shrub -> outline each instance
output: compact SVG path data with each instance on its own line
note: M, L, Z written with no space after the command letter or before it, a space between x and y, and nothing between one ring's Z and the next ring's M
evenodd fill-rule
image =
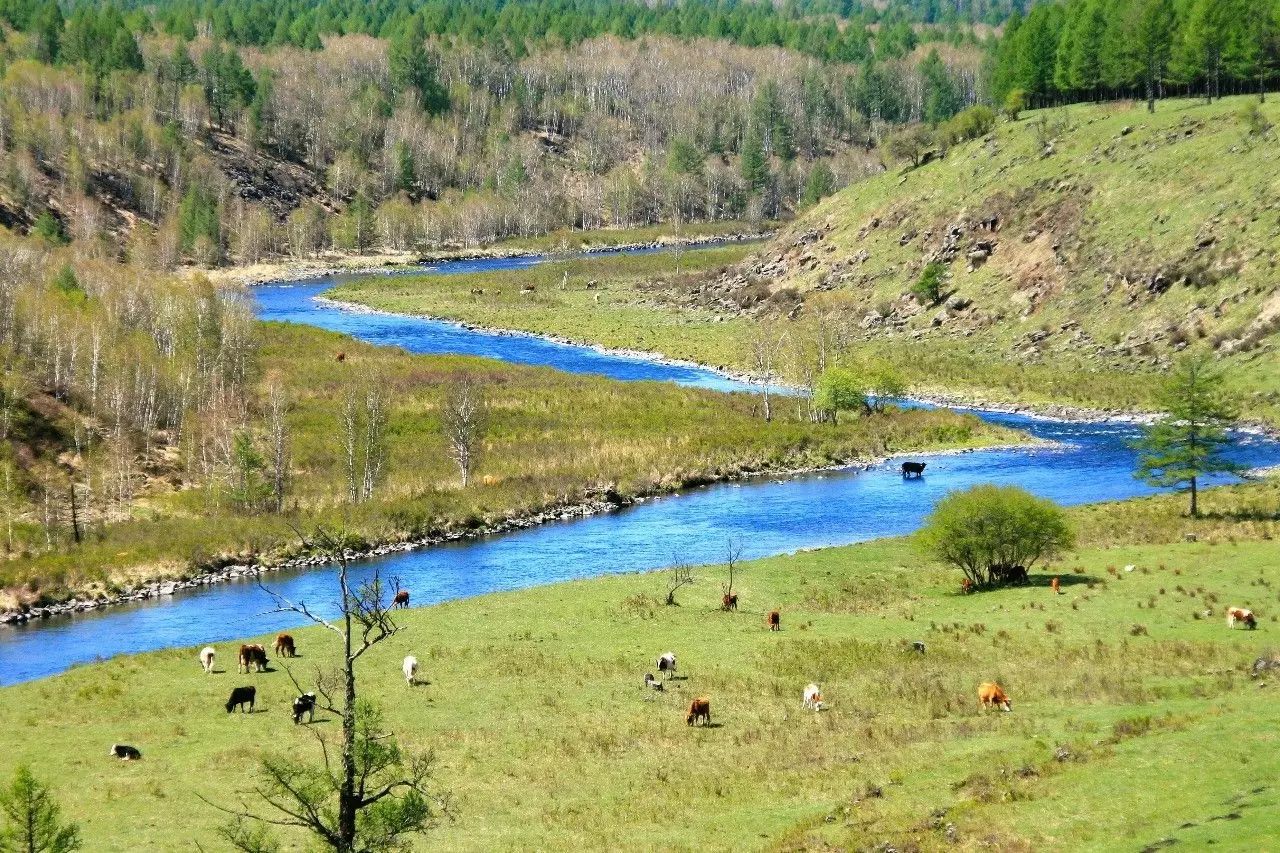
M1017 121L1022 111L1026 109L1027 103L1027 94L1025 90L1021 89L1013 89L1006 96L1002 108L1004 115L1011 121Z
M923 271L920 278L912 287L911 292L923 305L934 305L940 300L943 279L945 272L945 267L942 263L934 261L928 264Z
M1073 545L1074 538L1062 510L1050 501L1035 497L1021 488L980 485L965 491L952 494L941 500L919 534L920 545L934 557L959 568L975 586L990 586L993 582L993 570L1019 565L1029 569L1038 561L1049 558Z
M952 145L984 136L994 128L996 119L995 112L989 107L979 104L968 108L947 121L940 130L940 135L947 143Z
M1238 111L1237 118L1245 131L1246 138L1264 138L1270 135L1273 128L1272 124L1261 111L1257 103L1248 103Z

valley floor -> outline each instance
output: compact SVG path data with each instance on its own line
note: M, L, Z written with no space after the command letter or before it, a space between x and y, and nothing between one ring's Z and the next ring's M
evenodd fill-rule
M959 596L957 575L922 558L907 538L765 559L739 567L740 611L719 611L723 567L703 567L671 608L660 603L665 584L660 573L611 577L488 596L404 613L404 631L362 659L362 683L406 746L437 750L439 786L455 796L457 816L417 844L419 849L863 849L886 843L898 849L1133 850L1173 843L1193 849L1256 850L1280 833L1280 755L1274 748L1275 678L1250 679L1252 660L1275 650L1280 484L1268 482L1207 492L1205 519L1181 518L1181 498L1164 497L1072 509L1080 549L1034 572L1030 587ZM235 675L232 643L219 646L219 674L204 676L195 657L201 637L191 647L109 661L0 691L0 729L13 734L0 760L0 778L30 761L96 850L176 849L209 839L225 817L200 799L233 806L263 754L317 755L312 734L288 718L294 689L279 660L267 674ZM302 656L288 665L305 686L336 651L327 632L295 631ZM641 677L667 649L679 654L680 675L659 695L641 689ZM1012 713L978 711L975 690L983 680L998 680L1014 698ZM256 684L261 711L228 717L221 707L233 685ZM1258 631L1228 631L1221 616L1227 605L1249 606L1262 617ZM710 697L715 726L689 728L683 714L691 696ZM820 682L829 709L817 714L800 709L801 690L810 680ZM416 654L429 685L406 690L399 661ZM105 756L112 742L138 745L144 760L122 763ZM783 631L766 631L763 613L781 609ZM315 729L332 735L334 720L317 718ZM1061 577L1064 594L1052 595L1049 577ZM928 644L924 656L910 650L913 639Z

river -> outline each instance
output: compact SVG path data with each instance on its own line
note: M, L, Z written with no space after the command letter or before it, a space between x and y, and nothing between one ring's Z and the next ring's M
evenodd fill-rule
M925 478L903 481L895 465L710 486L679 495L649 500L618 512L378 558L382 573L399 577L417 605L609 573L641 571L666 566L675 554L692 563L718 562L730 537L742 542L747 559L902 534L915 530L936 501L949 491L985 482L1016 484L1066 505L1131 497L1153 492L1133 478L1134 455L1128 444L1138 433L1131 424L1066 422L1012 414L977 412L981 416L1054 442L1054 446L913 457L929 463ZM226 641L301 624L293 615L269 614L271 600L251 581L223 583L159 599L25 625L0 627L0 685L56 674L72 666L119 654ZM302 283L259 286L254 289L260 318L309 324L418 353L462 353L608 376L622 380L660 380L730 391L752 390L748 385L703 368L613 354L524 335L494 334L423 319L343 309L316 298L338 280L326 278ZM285 597L330 611L336 606L332 570L316 569L272 573L266 581ZM1280 463L1280 442L1245 433L1234 453L1241 462L1258 467ZM454 262L430 268L436 274L508 269L540 262L535 257ZM358 563L357 574L371 571L375 560Z

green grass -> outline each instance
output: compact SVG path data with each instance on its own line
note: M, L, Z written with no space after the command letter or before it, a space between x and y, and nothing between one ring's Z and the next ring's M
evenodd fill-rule
M473 529L514 514L577 503L610 489L624 497L668 492L745 472L817 467L915 449L968 447L1022 440L1017 433L949 412L895 411L836 426L800 420L793 405L780 404L772 424L763 422L755 395L718 393L654 382L632 383L475 358L418 356L302 326L261 324L261 382L279 381L291 399L292 478L286 501L294 522L344 521L370 542L399 541L448 531ZM286 518L238 512L230 506L224 488L175 488L157 475L131 507L128 520L92 525L83 545L60 540L52 551L43 548L43 534L31 526L29 549L0 562L0 586L15 602L98 594L147 579L190 576L228 557L277 559L289 555L294 537ZM388 477L370 502L347 506L338 413L345 394L376 382L389 396ZM439 413L445 386L464 371L480 378L488 390L492 421L471 486L463 490L444 444ZM182 464L171 464L169 475L181 482Z
M657 604L664 582L658 573L610 577L482 597L404 613L405 631L364 658L362 678L404 744L438 751L440 784L455 796L459 816L421 844L445 849L792 848L948 847L948 823L958 848L1134 850L1170 836L1191 847L1251 850L1280 833L1280 755L1274 748L1274 683L1261 688L1245 674L1255 655L1277 646L1275 558L1280 486L1270 483L1208 492L1209 519L1178 519L1179 499L1159 498L1073 510L1083 542L1026 587L961 597L957 574L924 561L908 540L887 540L747 563L739 579L740 612L717 611L723 569L707 566L673 608ZM83 829L93 850L175 849L207 838L222 818L197 796L228 804L251 783L257 757L270 752L315 755L314 743L287 716L293 690L284 673L203 676L195 659L200 637L193 647L113 660L0 691L0 728L12 735L0 760L0 776L29 760ZM637 685L657 654L675 649L687 678L651 702ZM294 669L304 681L333 651L329 634L302 629ZM266 713L228 717L221 706L232 685L256 683ZM1015 700L1012 714L977 711L975 685L997 679ZM1227 631L1220 613L1227 604L1250 606L1263 618L1258 632ZM709 695L717 727L689 729L683 707L693 695ZM819 715L800 711L800 691L811 679L820 682L830 708ZM406 690L398 666L407 652L418 656L430 686ZM122 764L104 755L114 741L139 745L145 760ZM777 606L784 614L781 634L765 631L762 613ZM1060 597L1046 588L1050 572L1065 581ZM916 638L929 644L923 657L903 647ZM233 644L222 643L219 663L229 669Z
M593 229L585 231L574 229L560 229L540 237L503 239L492 246L495 250L533 252L573 251L582 249L673 241L677 239L677 231L671 223L637 227ZM685 223L678 230L679 239L685 240L736 236L740 234L757 234L774 229L778 223L766 221L758 225L743 221L726 221Z
M1280 313L1272 263L1280 248L1280 224L1272 203L1280 188L1272 140L1246 139L1237 112L1255 99L1237 96L1211 105L1185 100L1163 101L1152 116L1139 104L1081 105L1026 114L1019 122L1001 122L988 137L955 147L942 159L905 173L896 168L851 186L821 203L738 264L741 282L728 299L796 290L806 302L795 322L781 322L792 342L806 338L813 315L825 311L847 326L852 354L895 361L918 392L953 393L978 399L1130 409L1152 407L1164 364L1186 345L1228 352L1246 417L1280 423L1280 384L1275 342ZM421 313L569 337L616 347L644 349L715 365L750 369L749 337L758 306L742 312L705 287L719 278L721 259L689 260L690 274L675 277L669 261L572 269L568 292L548 292L550 269L448 283L365 280L342 288L342 298L406 313ZM973 303L932 326L941 307L919 308L905 298L953 224L967 226L943 290ZM986 263L968 272L965 254L981 239L995 240L995 252ZM893 309L903 326L862 325L869 312ZM537 297L521 299L514 291L525 280L538 282ZM1051 156L1041 157L1040 121L1055 145ZM972 228L991 214L1001 219L994 234ZM604 285L599 304L582 287L593 277ZM501 297L469 294L487 283L503 287ZM1161 294L1148 287L1158 272L1170 283ZM1280 126L1280 106L1268 102L1263 113Z

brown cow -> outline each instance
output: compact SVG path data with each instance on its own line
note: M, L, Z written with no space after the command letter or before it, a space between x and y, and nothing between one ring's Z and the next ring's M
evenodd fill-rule
M708 698L703 697L701 698L695 698L690 704L687 716L687 724L691 726L695 724L697 720L701 718L707 725L711 724L710 703Z
M395 595L393 601L393 608L409 608L410 594L408 590L399 590Z
M772 610L768 615L766 620L770 630L773 631L780 631L780 612L776 610Z
M981 707L986 708L998 707L1004 711L1011 711L1011 700L999 685L994 682L984 682L977 688Z
M1060 581L1058 577L1054 577L1051 581L1051 587L1054 594L1061 594L1060 585Z
M261 644L246 644L241 646L239 654L239 662L238 671L247 674L251 666L258 672L263 672L268 662L265 649Z
M336 357L336 360L340 363L345 362L346 357L345 352L339 352Z
M276 636L274 647L275 651L278 656L291 658L296 656L296 650L294 640L290 634L285 633L281 633Z
M722 599L722 608L727 611L732 610L736 611L738 603L738 594L725 594Z

